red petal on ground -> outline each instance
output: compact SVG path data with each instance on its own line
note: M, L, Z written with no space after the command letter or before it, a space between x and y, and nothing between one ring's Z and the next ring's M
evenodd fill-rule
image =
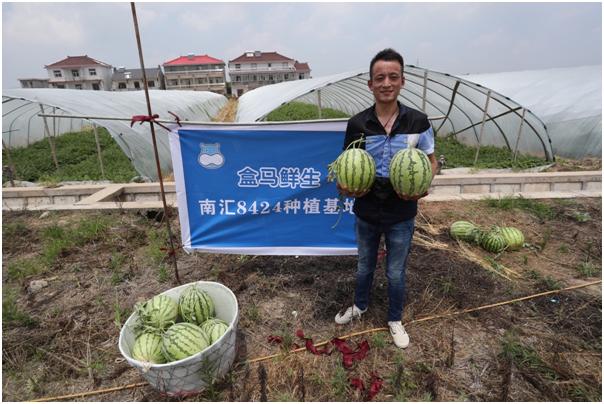
M367 397L368 400L370 400L377 395L383 386L383 379L376 375L378 374L373 373L372 376L372 381Z
M279 344L283 342L283 338L281 336L273 335L269 335L267 338L268 342L270 343L274 343Z
M302 329L298 329L296 332L296 336L303 339L305 338L304 333Z
M364 382L359 378L353 378L351 379L350 380L350 385L356 389L357 390L364 391L365 389Z

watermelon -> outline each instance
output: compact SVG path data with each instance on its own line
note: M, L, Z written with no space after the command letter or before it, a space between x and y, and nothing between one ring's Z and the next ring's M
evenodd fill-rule
M352 148L344 151L330 167L334 172L337 183L344 190L353 193L364 193L370 190L375 179L376 169L374 160L368 152L363 149L357 148Z
M214 318L206 321L201 325L202 330L209 336L210 342L211 344L215 342L226 332L228 328L228 324L224 321L218 318Z
M203 330L197 325L189 323L178 323L171 326L165 333L162 340L162 351L165 357L170 361L174 361L183 359L198 353L210 345L209 339Z
M157 295L146 302L143 306L138 309L140 317L144 325L157 329L164 330L177 321L178 313L178 303L171 298L165 295Z
M520 248L524 245L524 236L522 232L518 229L514 227L501 227L500 230L508 246L508 249L512 250L516 250Z
M134 359L155 364L161 364L166 362L166 361L162 353L162 336L157 333L149 332L144 332L136 338L135 342L132 349L131 354Z
M180 314L183 320L193 324L200 325L210 318L214 316L214 304L212 298L205 292L192 285L186 289L180 296L178 305Z
M429 189L432 179L432 168L430 160L424 152L416 148L409 148L398 151L391 160L389 172L390 181L394 189L399 195L409 197L416 197L425 194Z
M479 236L480 231L478 227L472 223L468 221L455 221L450 227L450 234L454 239L458 239L471 242L475 242Z
M498 253L502 251L507 247L507 243L500 229L495 227L489 231L484 233L483 234L480 239L480 243L481 247L490 252L494 253Z

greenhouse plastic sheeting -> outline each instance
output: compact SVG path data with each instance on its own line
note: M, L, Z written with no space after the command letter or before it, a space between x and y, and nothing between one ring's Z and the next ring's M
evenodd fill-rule
M529 71L524 71L490 74L482 74L461 76L465 79L495 90L517 101L537 115L546 125L556 155L572 158L593 157L601 157L602 147L602 65Z
M406 83L399 97L401 103L426 112L439 136L454 135L462 142L474 146L478 144L506 147L513 151L535 155L552 161L554 157L549 136L543 121L522 105L507 96L464 79L447 74L406 65L405 70ZM261 121L272 111L280 106L293 101L309 103L342 111L350 115L357 113L373 104L373 96L367 86L369 75L367 70L359 70L351 72L318 78L286 82L258 88L242 95L239 100L237 122Z
M46 124L51 136L57 136L63 133L78 131L84 126L94 124L105 127L130 160L138 173L154 180L158 179L149 124L135 124L131 127L130 122L122 120L110 120L102 118L130 118L135 115L147 115L147 106L144 91L119 92L53 89L17 89L3 91L3 146L12 148L23 147L46 137L44 119L38 116L42 112L40 104L45 114L91 117L88 119L56 118L46 117ZM226 103L226 97L212 92L150 90L149 94L153 113L159 115L160 119L174 119L168 111L174 112L182 121L210 121ZM171 164L168 131L155 124L157 145L162 172L167 173L171 172Z

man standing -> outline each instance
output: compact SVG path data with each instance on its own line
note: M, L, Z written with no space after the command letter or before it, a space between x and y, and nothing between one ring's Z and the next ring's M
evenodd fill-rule
M389 180L389 164L396 152L412 145L425 152L431 161L433 174L437 165L434 155L434 134L426 114L401 104L397 98L404 84L404 62L402 56L393 49L388 48L381 51L371 61L368 85L375 98L375 105L350 118L347 126L344 149L352 142L361 138L366 140L361 144L372 156L376 165L376 179L370 191L365 194L355 194L339 188L344 195L356 198L353 210L356 216L355 227L358 251L358 263L354 304L336 315L335 320L337 324L347 324L355 317L359 317L367 310L381 235L385 235L389 305L388 314L388 324L395 346L405 349L409 343L409 337L401 321L402 317L405 289L405 270L415 225L414 221L417 211L417 200L425 195L414 197L396 194Z

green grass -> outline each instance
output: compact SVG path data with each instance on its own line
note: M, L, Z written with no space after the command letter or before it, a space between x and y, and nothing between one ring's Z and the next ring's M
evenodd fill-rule
M502 340L502 355L512 361L518 368L527 370L538 373L551 380L556 380L558 376L556 372L549 366L548 366L534 349L521 343L513 332L506 332Z
M591 262L581 262L577 268L578 273L582 277L593 277L597 275L601 272L601 268L595 265Z
M127 182L137 174L130 161L104 128L98 128L99 138L105 174L105 178L102 177L98 159L94 134L91 129L80 132L67 133L55 138L57 157L59 169L55 168L51 154L49 142L45 139L37 142L25 148L12 149L10 153L16 172L15 179L34 182L54 183L70 180L76 181L91 180L110 180L114 182ZM5 150L3 148L3 160L6 166L8 161ZM9 180L3 175L3 183Z
M298 102L291 102L276 109L267 115L266 120L269 121L287 121L310 120L314 120L319 119L318 107L314 105ZM321 119L347 118L350 116L343 112L329 108L321 108Z
M2 300L2 321L5 326L10 323L27 327L35 327L38 323L38 321L25 312L21 311L17 302L17 295L16 291L7 287L3 287Z
M487 198L482 201L487 207L505 210L509 210L518 209L526 211L535 216L540 220L552 220L555 216L555 211L548 205L538 201L521 197L516 197L508 196L510 197L494 198Z
M502 148L491 146L481 146L478 161L475 168L507 168L524 169L543 165L547 164L547 161L533 156L518 154L516 162L513 161L513 152L506 148ZM444 155L446 160L446 168L467 167L474 167L474 160L476 152L476 148L465 145L457 141L455 137L449 135L442 137L437 137L435 144L435 155L438 159L439 155Z

